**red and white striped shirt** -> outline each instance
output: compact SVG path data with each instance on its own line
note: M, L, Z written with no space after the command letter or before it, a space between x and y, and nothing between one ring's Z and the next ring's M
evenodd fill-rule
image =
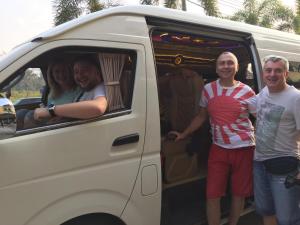
M255 145L254 134L254 129L250 120L249 119L249 113L255 112L255 109L251 107L251 101L255 101L255 93L249 86L239 82L234 87L222 87L218 80L205 85L200 102L200 106L207 108L210 120L213 143L214 143L222 147L231 149Z

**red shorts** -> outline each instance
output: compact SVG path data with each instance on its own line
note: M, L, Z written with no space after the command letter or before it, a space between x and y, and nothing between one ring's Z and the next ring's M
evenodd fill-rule
M213 144L210 150L208 162L207 188L206 195L208 199L218 198L224 196L226 192L229 173L231 174L231 187L232 195L240 197L247 197L252 195L253 191L253 160L254 146L245 147L234 149L226 149L219 146Z

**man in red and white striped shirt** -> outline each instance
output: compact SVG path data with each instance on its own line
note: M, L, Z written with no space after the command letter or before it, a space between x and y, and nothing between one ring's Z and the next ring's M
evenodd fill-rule
M236 225L244 205L244 201L245 197L251 196L253 191L252 170L253 153L255 144L254 135L254 129L249 118L249 113L255 113L255 108L251 108L251 102L255 100L255 92L248 86L239 81L235 80L235 76L238 70L238 61L235 55L230 52L224 52L217 58L216 69L219 79L205 85L200 102L200 108L199 112L188 127L182 133L174 132L177 136L176 141L185 138L196 130L201 126L208 116L210 120L213 143L210 150L208 164L207 187L207 213L209 225L220 225L221 212L220 205L220 198L225 195L226 191L228 177L230 173L232 197L231 209L229 219L229 225Z

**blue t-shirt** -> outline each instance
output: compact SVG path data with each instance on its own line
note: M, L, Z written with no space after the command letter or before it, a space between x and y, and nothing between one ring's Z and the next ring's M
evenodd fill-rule
M60 105L62 104L71 103L75 101L77 96L83 91L79 88L76 88L71 90L65 91L65 92L61 94L62 95L56 98L48 97L48 104Z

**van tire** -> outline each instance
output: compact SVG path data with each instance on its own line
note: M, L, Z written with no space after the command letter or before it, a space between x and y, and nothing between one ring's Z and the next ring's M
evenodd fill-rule
M77 217L70 220L60 225L125 225L125 223L118 218L114 216L107 214L98 214L94 213L96 214L89 214Z

